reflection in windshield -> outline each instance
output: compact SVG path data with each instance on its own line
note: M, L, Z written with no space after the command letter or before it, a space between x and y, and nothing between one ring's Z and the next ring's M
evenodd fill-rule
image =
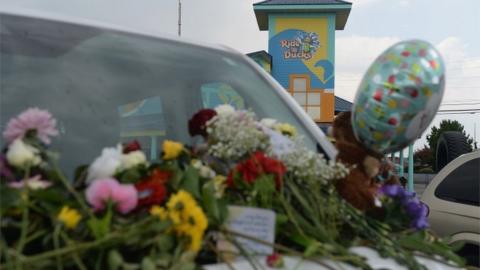
M49 21L3 15L0 19L1 31L0 81L1 85L0 122L2 130L9 118L29 107L37 107L48 110L58 119L61 137L54 141L53 148L63 153L62 166L70 172L77 165L90 163L100 152L103 147L112 146L123 140L138 139L149 157L156 158L160 151L159 147L165 138L192 144L192 140L187 132L187 120L199 109L221 102L231 103L238 108L251 108L261 117L270 117L294 124L299 128L299 133L305 136L307 145L314 151L315 143L296 118L266 82L239 56L221 51L170 41ZM213 90L218 96L211 96ZM205 103L206 95L210 101Z

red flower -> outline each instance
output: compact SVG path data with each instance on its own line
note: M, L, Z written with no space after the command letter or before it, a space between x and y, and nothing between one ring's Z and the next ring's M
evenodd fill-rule
M284 266L283 258L280 254L275 252L271 255L267 256L266 260L267 266L274 268L280 268Z
M234 170L230 172L227 178L227 184L230 188L234 186L233 176L234 172L238 172L241 176L244 181L251 184L262 174L273 174L275 178L275 182L277 189L282 185L283 177L286 171L284 164L280 161L268 157L262 152L255 152L249 159L238 164L237 165Z
M212 109L203 109L198 112L190 119L188 124L189 132L191 136L200 135L204 137L208 136L207 135L206 130L206 123L215 116L217 115L216 111Z
M164 202L167 194L165 186L161 182L157 181L148 180L144 181L135 184L135 188L137 189L138 195L138 206L148 206L156 204L160 204Z
M126 154L130 153L131 152L136 151L141 149L140 143L136 140L135 140L128 143L123 146L123 153Z
M148 206L163 203L166 198L167 192L165 185L173 174L169 171L165 171L157 168L151 171L150 175L140 182L134 185L138 192L138 206Z
M144 180L147 181L155 181L160 183L163 184L167 183L172 174L170 171L165 171L157 168L157 169L152 170L152 171L149 176Z

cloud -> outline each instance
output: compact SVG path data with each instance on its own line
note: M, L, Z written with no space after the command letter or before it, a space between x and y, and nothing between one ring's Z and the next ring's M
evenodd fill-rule
M335 68L336 72L335 93L340 96L349 100L353 100L355 94L358 86L364 74L370 65L376 58L382 52L392 45L400 41L399 37L380 37L354 36L348 37L340 37L336 39L336 51Z
M364 74L370 65L376 58L380 54L386 49L400 40L398 37L381 37L352 36L336 38L336 82L335 92L336 94L349 100L353 100L358 86ZM444 101L461 100L480 99L480 58L469 57L467 53L468 44L464 43L459 37L447 37L434 46L440 51L446 65L446 88L444 97Z
M386 49L400 40L398 37L381 37L352 36L348 37L339 37L336 41L336 71L335 94L348 100L353 101L359 84L362 78L369 66L374 60L380 54ZM472 101L470 100L480 101L480 57L470 57L467 52L468 45L459 38L451 36L440 41L435 46L439 51L446 65L446 84L443 103L459 102ZM433 125L438 126L441 120L448 119L452 119L457 120L464 125L467 133L473 136L475 127L474 122L478 122L479 113L475 115L437 115L432 123L420 139L415 142L415 149L421 148L426 142L426 137ZM478 105L444 105L439 109L465 109L478 108Z

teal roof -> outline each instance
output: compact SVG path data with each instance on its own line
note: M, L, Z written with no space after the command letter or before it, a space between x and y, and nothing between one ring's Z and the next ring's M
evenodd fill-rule
M283 5L288 4L286 5L293 4L350 4L352 3L346 1L340 0L268 0L253 4L256 5Z
M268 15L278 13L284 14L289 13L335 13L335 30L343 30L346 24L352 5L350 2L339 0L266 0L253 5L254 10L260 30L268 30Z

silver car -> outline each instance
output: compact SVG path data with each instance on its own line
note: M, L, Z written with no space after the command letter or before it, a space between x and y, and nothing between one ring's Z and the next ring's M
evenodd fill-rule
M470 265L479 266L480 226L480 205L479 201L480 195L480 150L467 154L461 156L451 162L441 170L428 186L422 196L421 200L429 206L429 221L433 230L441 236L446 236L451 237L450 243L465 242L464 247L459 251L460 255L464 256Z

